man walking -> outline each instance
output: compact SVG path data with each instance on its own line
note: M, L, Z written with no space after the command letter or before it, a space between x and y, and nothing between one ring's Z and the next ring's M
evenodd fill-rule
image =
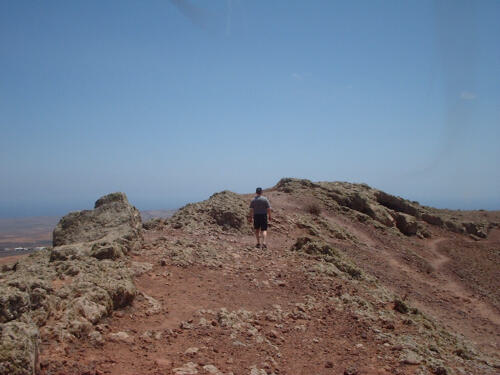
M250 206L250 213L249 211L248 221L251 222L253 217L255 234L257 241L256 247L259 248L261 247L265 249L267 248L266 240L267 234L268 223L271 219L271 206L268 199L262 195L262 188L258 187L256 191L257 196L251 201ZM262 235L262 245L261 242L261 233Z

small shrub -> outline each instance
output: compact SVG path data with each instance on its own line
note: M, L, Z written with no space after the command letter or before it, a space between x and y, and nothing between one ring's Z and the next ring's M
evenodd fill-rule
M306 208L307 212L311 214L311 215L318 216L321 214L321 207L316 203L309 203Z
M455 354L463 359L468 360L472 360L473 358L473 354L468 351L462 348L459 348L454 352Z
M399 299L395 299L394 304L394 310L399 312L403 314L407 314L409 312L409 308L405 302Z

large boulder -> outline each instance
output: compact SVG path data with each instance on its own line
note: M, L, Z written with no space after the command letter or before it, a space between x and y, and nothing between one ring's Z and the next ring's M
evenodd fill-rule
M96 257L100 259L107 257L114 258L119 257L121 252L126 253L131 250L139 249L142 241L142 221L139 211L129 203L124 193L113 193L102 197L96 201L94 210L86 210L69 213L60 220L53 232L53 247L82 243L101 244L96 249ZM115 242L115 249L109 250L109 247ZM100 247L108 248L108 250L97 250Z

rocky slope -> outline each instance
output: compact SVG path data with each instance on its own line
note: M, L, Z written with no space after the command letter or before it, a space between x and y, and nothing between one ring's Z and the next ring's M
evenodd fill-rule
M97 201L95 210L71 214L63 218L54 232L54 248L28 257L3 269L0 279L1 297L0 308L2 343L0 351L0 373L85 374L243 374L495 374L499 372L500 303L499 286L500 213L435 210L360 184L284 179L266 193L273 206L269 250L255 249L251 226L245 221L250 197L226 191L215 194L206 201L187 205L168 219L155 219L141 225L139 215L122 194L113 194Z

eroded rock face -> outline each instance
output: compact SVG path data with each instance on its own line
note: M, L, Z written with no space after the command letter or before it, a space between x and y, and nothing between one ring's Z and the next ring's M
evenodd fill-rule
M93 210L71 213L62 218L54 231L54 248L36 252L20 260L15 267L3 270L0 274L0 333L2 341L0 347L0 374L33 374L37 370L39 331L44 337L62 340L72 340L76 337L85 337L95 331L93 327L114 310L129 305L136 295L136 290L125 254L141 246L142 238L142 224L139 212L129 204L124 193L114 193L98 199Z
M408 236L414 235L417 234L418 229L418 225L417 220L413 216L406 214L402 213L398 213L396 216L396 224L398 228L401 232L402 233Z
M120 245L119 251L113 251L109 254L111 258L117 257L120 251L126 253L131 250L138 249L140 246L142 238L142 223L139 211L129 203L124 193L113 193L103 197L96 201L94 210L86 210L70 213L62 218L56 227L53 232L53 247L57 246L84 243L99 243L103 247L109 247L110 244Z

